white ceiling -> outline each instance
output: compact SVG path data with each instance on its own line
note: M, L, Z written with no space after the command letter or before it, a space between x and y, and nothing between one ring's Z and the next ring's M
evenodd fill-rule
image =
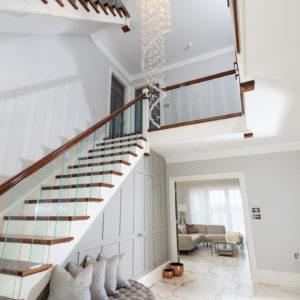
M177 62L196 57L225 48L233 47L233 35L229 9L228 9L226 0L171 0L172 22L172 32L166 35L166 65L172 64ZM124 3L128 9L131 15L130 25L131 31L125 34L120 30L119 26L112 26L96 34L97 38L111 55L116 59L132 77L141 73L141 17L135 0L123 0ZM189 50L185 50L188 43L194 44Z
M300 8L300 0L294 0L284 1L280 0L253 0L245 2L245 34L246 52L245 50L247 70L254 78L256 82L256 90L245 94L246 112L248 127L254 134L254 139L242 139L242 134L236 134L204 138L156 147L155 150L166 156L169 162L174 162L180 160L189 160L242 155L256 153L273 152L300 149L300 108L299 89L300 77L299 73L300 67L300 36L299 32L300 24L299 12Z

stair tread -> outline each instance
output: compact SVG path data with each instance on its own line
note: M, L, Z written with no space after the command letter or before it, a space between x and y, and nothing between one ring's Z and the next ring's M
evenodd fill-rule
M73 240L75 238L71 237L53 237L37 235L31 236L33 235L19 234L10 234L4 235L6 234L0 234L0 242L4 242L20 243L24 243L31 244L31 243L35 244L52 245L56 244L69 242Z
M3 259L1 263L0 273L4 274L8 274L18 276L24 277L33 274L47 270L51 268L53 264L44 264L31 262L31 263L24 261L17 260Z
M90 216L36 216L10 216L10 220L21 221L36 221L34 220L41 221L57 221L55 220L62 221L75 221L86 220L90 218ZM4 220L8 220L9 218L8 216L4 216Z
M93 172L74 174L57 175L56 177L57 179L64 178L82 177L88 176L103 175L111 175L109 174L121 176L124 174L122 172L114 171L115 170L111 170L109 171L105 171Z
M107 157L114 156L127 155L131 155L136 157L139 156L135 153L130 151L125 151L127 152L111 153L107 154L103 155L104 154L96 155L92 155L85 157L79 157L78 160L86 160L102 158ZM94 152L98 152L96 149ZM90 150L89 152L91 153Z
M82 167L86 167L99 166L113 164L124 164L128 166L132 165L131 164L130 162L123 160L114 160L116 161L111 160L113 161L108 161L96 163L82 164L78 165L74 165L67 167L70 169L74 169Z
M62 203L66 203L85 202L99 202L99 203L103 201L103 199L99 198L64 198L62 199L45 199L35 200L33 199L29 200L25 200L25 204L37 204L37 203L41 204L54 203L58 203L58 202Z
M120 145L109 147L105 147L98 149L91 150L89 151L90 153L96 151L96 150L99 151L105 151L117 149L129 148L133 147L137 147L141 149L143 149L143 146L137 143L132 143L134 144L128 144Z
M102 183L103 182L99 183L95 183L89 184L91 183L85 184L78 184L62 185L46 186L42 186L42 190L56 190L72 188L78 188L95 187L102 187L113 188L114 186L114 185L106 183Z
M136 132L138 133L133 133L120 135L112 137L107 137L103 138L103 140L114 139L124 137L131 136L135 135L134 136L142 134L142 132Z
M146 141L148 140L142 136L140 136L138 137L125 139L121 140L121 141L126 142L135 141L139 139ZM96 146L101 146L113 144L120 143L120 141L110 141L112 142L104 142L96 144Z

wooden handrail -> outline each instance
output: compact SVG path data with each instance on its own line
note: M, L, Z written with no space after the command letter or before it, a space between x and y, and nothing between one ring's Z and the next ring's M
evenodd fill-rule
M234 22L235 35L236 43L236 50L239 55L240 53L240 46L239 29L238 15L237 6L237 1L235 0L232 1L233 5Z
M1 195L10 189L23 180L37 171L47 164L55 159L74 146L93 133L102 126L110 121L119 114L139 101L146 98L146 94L143 94L133 100L105 118L88 129L68 142L63 145L51 153L30 166L16 175L0 185L0 195Z
M202 82L207 81L214 79L231 75L236 73L236 70L234 69L227 71L204 77L181 83L170 86L167 87L162 90L167 91L191 85Z

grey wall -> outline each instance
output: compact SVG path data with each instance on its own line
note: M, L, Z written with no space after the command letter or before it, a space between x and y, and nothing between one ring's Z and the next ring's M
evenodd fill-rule
M109 86L109 69L114 66L107 58L94 44L89 36L36 35L2 34L0 38L1 51L0 60L0 140L2 141L0 149L0 184L60 146L106 116L107 112L107 103L110 95Z
M126 258L126 274L128 278L139 278L146 274L167 261L169 257L168 232L168 217L166 191L165 162L163 158L152 151L150 158L143 157L134 170L129 176L98 218L89 230L85 236L79 243L66 262L71 261L77 263L81 263L86 255L90 255L96 258L100 251L109 257L121 253L125 253Z
M235 172L244 172L246 183L246 191L248 200L249 210L253 207L260 207L262 212L262 220L251 220L251 224L254 242L255 255L258 269L300 273L300 260L295 260L294 253L300 252L300 160L300 151L271 154L248 156L232 158L169 164L167 166L167 177L185 176L190 175L213 174Z

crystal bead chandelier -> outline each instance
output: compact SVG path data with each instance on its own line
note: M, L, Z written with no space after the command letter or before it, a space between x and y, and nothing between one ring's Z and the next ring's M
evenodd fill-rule
M166 97L166 93L161 89L166 86L165 75L163 72L163 68L165 61L166 46L165 41L165 34L171 31L171 7L170 0L136 0L142 17L142 55L141 68L144 75L150 91L157 91L159 94L154 101L150 101L150 120L155 127L161 127L157 120L160 116L153 117L153 113L160 102Z

